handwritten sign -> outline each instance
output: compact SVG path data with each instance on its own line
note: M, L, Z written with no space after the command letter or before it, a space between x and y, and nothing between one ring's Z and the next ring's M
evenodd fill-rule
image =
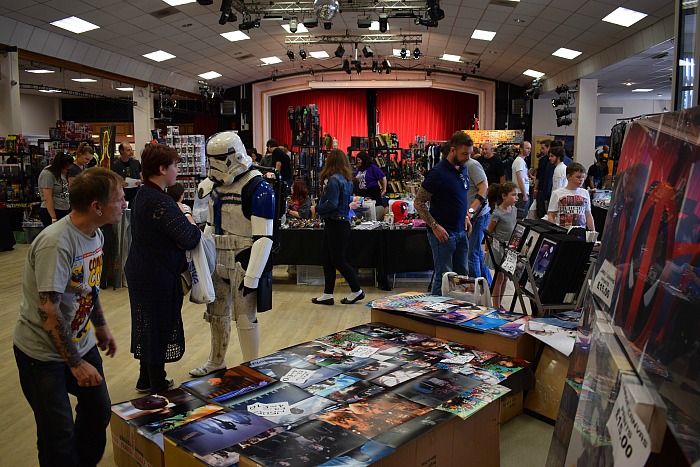
M645 465L651 450L651 444L648 432L645 426L636 414L633 399L627 384L623 379L618 397L613 407L612 413L606 425L610 434L613 452L614 466L619 467Z
M505 256L503 261L500 267L505 271L511 274L514 274L516 269L517 263L517 253L512 250L505 250Z
M459 356L454 356L450 358L442 360L441 363L452 364L464 364L468 363L474 359L474 355L457 355Z
M378 351L378 349L369 346L359 345L349 352L347 354L354 357L365 358L369 357Z
M285 402L271 403L270 404L258 403L252 404L247 406L247 411L259 416L264 417L270 417L286 415L292 414L291 413L288 401L283 401Z
M280 379L283 383L284 382L295 384L303 384L314 374L314 370L298 369L292 369Z
M614 265L607 260L605 260L595 278L592 285L592 292L607 304L608 308L612 306L612 296L614 288L617 271Z

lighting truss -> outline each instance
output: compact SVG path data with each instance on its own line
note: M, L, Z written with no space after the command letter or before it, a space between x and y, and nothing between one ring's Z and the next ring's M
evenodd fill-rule
M20 89L27 90L44 90L55 89L60 91L64 95L104 100L134 105L132 106L137 107L137 102L130 97L119 98L97 94L80 91L76 91L67 89L35 84L20 83Z
M371 35L320 35L316 36L308 35L304 36L294 35L285 37L285 44L295 44L302 45L320 43L402 43L408 42L417 44L422 43L422 34L416 34L411 35L403 34L373 34Z
M260 2L246 2L238 0L233 0L232 4L232 8L243 14L256 15L263 17L289 17L296 16L300 17L305 14L307 16L316 17L313 1L286 2L282 1L277 2L273 1L268 3ZM395 12L404 12L427 11L429 6L427 0L401 0L395 1L391 0L363 1L354 0L353 2L343 2L342 8L342 12L376 12L383 11L389 13L390 18Z

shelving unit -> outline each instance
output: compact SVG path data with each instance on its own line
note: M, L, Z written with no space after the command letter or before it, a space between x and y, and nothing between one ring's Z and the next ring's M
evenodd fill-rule
M207 176L206 139L204 135L189 135L169 134L166 138L166 144L177 151L180 157L180 161L178 165L178 181L185 185L185 200L194 200L199 182Z
M292 158L291 162L293 178L300 178L305 180L310 196L316 197L321 195L319 176L320 170L324 162L325 153L322 149L321 140L322 131L320 125L319 114L315 104L300 108L289 108L289 118L292 135Z

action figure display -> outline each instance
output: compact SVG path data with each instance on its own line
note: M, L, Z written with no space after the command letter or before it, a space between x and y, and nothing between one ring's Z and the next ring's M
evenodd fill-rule
M216 247L216 266L212 278L217 300L207 306L204 319L210 323L211 339L211 349L209 358L205 364L190 371L192 376L202 376L226 367L225 356L230 339L231 319L235 320L244 361L255 359L258 355L259 345L259 332L256 313L271 309L271 269L268 261L273 243L273 221L275 213L275 194L272 186L265 181L261 172L252 167L253 160L248 156L239 136L231 131L217 133L208 139L206 146L206 154L209 160L209 177L199 184L200 199L211 193L206 233L213 233Z

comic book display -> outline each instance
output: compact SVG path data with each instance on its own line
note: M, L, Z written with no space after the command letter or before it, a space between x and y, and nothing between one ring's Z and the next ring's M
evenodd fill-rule
M637 464L654 463L661 465L692 465L700 460L700 264L700 108L637 120L627 126L618 165L618 170L595 273L572 354L560 411L549 455L548 465L612 465L624 458Z
M183 383L180 388L116 404L112 408L114 414L162 449L173 444L205 465L235 466L243 455L263 465L317 466L368 465L388 455L420 435L458 417L467 418L508 392L509 376L528 367L529 362L380 323L369 323L290 347L243 364Z

